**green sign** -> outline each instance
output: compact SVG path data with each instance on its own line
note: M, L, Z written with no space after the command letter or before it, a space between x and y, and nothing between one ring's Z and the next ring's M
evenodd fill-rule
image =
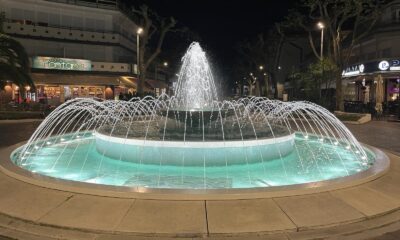
M91 71L91 61L89 60L77 59L61 58L47 57L37 56L32 58L32 66L33 68L44 69L65 70L76 71Z

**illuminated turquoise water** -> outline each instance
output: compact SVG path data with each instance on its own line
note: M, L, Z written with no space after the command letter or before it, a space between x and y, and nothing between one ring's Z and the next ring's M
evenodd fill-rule
M304 139L296 135L295 144L295 151L285 157L256 163L248 164L220 166L192 166L166 166L161 163L152 165L132 163L106 157L97 151L94 136L89 133L78 137L59 136L50 141L37 143L37 149L30 151L28 155L20 156L21 149L17 149L11 156L12 161L18 166L35 173L62 179L83 182L119 186L136 186L152 188L201 189L246 188L278 186L306 183L337 178L354 174L367 169L372 165L374 157L372 153L367 150L369 164L360 164L358 152L346 148L340 144L335 145L319 141L315 138ZM222 149L215 149L215 154L221 154Z

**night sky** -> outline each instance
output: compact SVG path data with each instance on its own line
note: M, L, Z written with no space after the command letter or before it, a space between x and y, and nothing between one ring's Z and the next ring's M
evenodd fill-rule
M143 2L160 15L165 17L172 16L177 20L180 26L185 26L200 37L200 44L206 51L209 57L216 67L216 72L222 75L229 76L234 63L234 58L237 57L234 48L238 41L254 37L259 33L267 31L274 23L283 19L289 8L293 7L296 1L292 0L188 0L139 0L134 3L138 5ZM170 41L166 47L171 47Z

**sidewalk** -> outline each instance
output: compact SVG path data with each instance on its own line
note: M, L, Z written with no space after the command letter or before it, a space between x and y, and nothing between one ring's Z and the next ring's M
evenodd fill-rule
M350 124L345 124L354 135L356 139L363 143L398 153L400 154L400 123L398 122L378 121L374 120L365 124L358 125Z

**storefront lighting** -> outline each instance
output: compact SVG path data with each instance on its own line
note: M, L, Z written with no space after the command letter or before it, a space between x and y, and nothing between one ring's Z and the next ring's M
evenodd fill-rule
M15 86L15 90L19 90L19 86Z
M27 86L25 87L26 91L28 91L32 88L29 86Z

